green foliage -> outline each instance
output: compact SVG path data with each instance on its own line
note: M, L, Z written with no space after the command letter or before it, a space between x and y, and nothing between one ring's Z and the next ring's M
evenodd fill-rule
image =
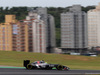
M90 10L91 9L95 9L95 6L88 6L86 7L82 7L82 11L85 11L86 12Z
M61 40L60 37L61 37L60 34L61 36L60 29L61 28L56 28L56 44L59 48L60 46Z
M59 8L49 7L48 10L48 14L50 14L54 16L55 20L55 22L56 28L60 28L60 15L64 10L64 8L58 7Z
M6 7L4 10L3 7L0 7L0 23L4 22L5 16L5 15L10 14L16 15L16 19L19 20L25 19L26 16L28 12L27 9L27 7L11 7L13 8Z

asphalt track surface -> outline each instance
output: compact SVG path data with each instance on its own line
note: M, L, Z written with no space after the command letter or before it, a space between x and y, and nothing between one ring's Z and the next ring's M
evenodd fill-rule
M92 75L96 74L100 74L100 70L73 70L66 71L62 70L64 71L59 70L61 71L57 70L27 70L23 68L0 68L0 75L85 75L94 74Z

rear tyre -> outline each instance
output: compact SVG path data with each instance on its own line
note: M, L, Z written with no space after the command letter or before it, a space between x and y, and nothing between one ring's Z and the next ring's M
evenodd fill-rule
M63 66L61 65L59 65L55 68L58 70L63 70Z
M32 65L30 64L28 64L26 68L26 69L31 70L32 69Z

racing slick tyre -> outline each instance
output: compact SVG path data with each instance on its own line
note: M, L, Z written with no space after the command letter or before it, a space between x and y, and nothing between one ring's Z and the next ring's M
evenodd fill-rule
M63 70L63 66L61 65L59 65L55 68L58 70Z
M31 64L28 64L26 68L26 69L31 70L33 68Z

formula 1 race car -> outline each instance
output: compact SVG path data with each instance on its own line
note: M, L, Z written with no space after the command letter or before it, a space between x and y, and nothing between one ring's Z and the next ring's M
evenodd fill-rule
M39 69L52 70L54 68L58 70L69 70L69 67L58 64L49 64L43 61L44 60L38 61L36 61L32 63L30 63L30 60L24 60L23 65L25 66L23 67L27 67L25 68L30 70L33 69Z

